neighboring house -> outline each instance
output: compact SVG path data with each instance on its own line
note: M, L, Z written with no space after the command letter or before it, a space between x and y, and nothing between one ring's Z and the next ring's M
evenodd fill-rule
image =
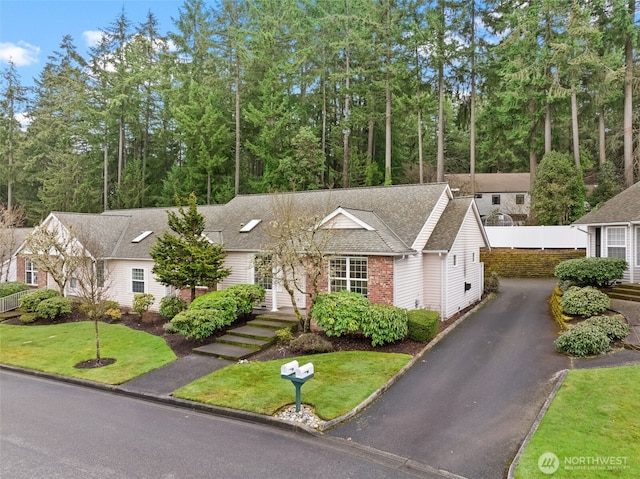
M445 179L457 196L474 194L476 203L481 217L484 218L496 211L509 215L513 220L514 224L524 224L528 218L531 206L530 187L531 180L530 173L475 173L475 187L472 188L470 174L447 174Z
M28 234L34 230L31 228L2 228L0 231L0 282L7 281L23 281L23 275L18 280L17 271L17 252L19 248Z
M627 260L629 267L623 276L623 282L640 283L640 181L609 200L597 209L588 213L572 224L588 233L587 257L619 257Z
M326 291L350 290L363 293L373 302L393 305L408 309L425 308L439 311L443 320L479 301L483 293L483 266L480 260L480 248L489 246L475 203L469 198L454 198L448 184L426 184L382 187L324 190L268 195L237 196L225 205L199 206L198 210L206 219L205 235L212 241L224 244L227 255L225 262L232 272L218 287L222 289L235 284L256 283L264 285L268 291L264 306L273 309L292 306L290 297L278 282L258 275L253 262L269 242L266 226L277 219L274 215L275 205L284 198L294 211L320 218L319 227L330 231L328 275L322 279L321 290ZM43 223L53 222L76 232L79 239L95 258L101 259L110 289L110 297L124 306L131 306L135 293L152 293L157 300L152 308L157 310L161 298L175 292L158 283L151 272L153 265L149 250L167 229L167 208L110 211L100 214L52 213ZM29 279L28 257L22 257L22 274ZM305 295L295 297L299 307L306 308ZM40 274L37 282L44 281Z

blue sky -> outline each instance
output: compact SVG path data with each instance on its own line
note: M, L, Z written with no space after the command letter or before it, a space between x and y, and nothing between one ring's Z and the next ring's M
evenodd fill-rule
M100 29L105 29L114 21L123 9L133 26L145 21L148 11L152 11L158 21L161 33L175 29L171 19L179 17L179 9L183 4L183 0L15 0L0 0L0 69L6 68L9 59L15 64L23 86L33 86L33 77L38 77L49 56L58 49L64 35L70 34L79 52L85 55L92 40L95 40Z

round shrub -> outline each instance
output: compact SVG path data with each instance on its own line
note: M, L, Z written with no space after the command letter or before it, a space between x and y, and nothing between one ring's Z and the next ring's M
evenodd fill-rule
M160 315L166 319L170 320L174 317L179 313L187 309L187 304L185 300L177 296L168 296L161 299L159 310Z
M233 296L236 301L238 313L251 314L255 305L264 301L266 292L263 286L252 284L238 284L220 291L221 294Z
M47 318L53 320L63 314L72 312L72 301L68 298L58 296L57 296L43 300L37 305L35 313L40 318Z
M593 287L587 287L581 288L575 287L571 287L564 293L560 302L562 309L565 314L580 316L586 318L603 313L610 307L610 299L606 294Z
M609 338L601 328L588 324L583 323L571 328L566 331L554 341L554 345L559 352L579 357L583 357L592 355L596 355L610 350L610 342Z
M51 298L56 297L61 295L58 291L51 289L40 289L42 290L37 290L31 293L26 294L19 299L20 308L25 310L28 312L35 312L38 305L41 301Z
M289 349L296 354L311 354L332 352L333 346L331 342L316 333L305 333L292 340L289 344Z
M0 298L8 296L27 290L28 286L26 284L18 282L4 282L0 284Z
M132 310L141 315L148 310L155 300L155 298L152 294L146 293L139 293L134 295Z
M346 290L334 293L324 293L317 296L312 309L312 315L315 320L317 325L325 330L327 336L340 336L357 332L361 327L361 322L369 309L370 303L362 294L350 292Z
M500 283L499 277L497 273L492 270L484 279L484 294L495 293L499 293Z
M230 297L220 296L215 299L215 307L203 308L190 308L177 314L170 322L171 326L167 326L164 330L183 335L187 339L203 339L209 337L217 330L225 327L233 323L237 318L234 299ZM213 306L213 300L209 305Z
M589 324L602 330L611 341L621 340L630 334L630 330L629 326L621 321L622 317L620 314L615 316L594 316L582 322L582 324Z
M407 311L408 337L414 341L426 343L432 340L436 336L439 323L439 313L435 311L431 311L420 309Z
M398 307L386 305L370 304L368 309L361 322L361 329L364 336L371 339L372 346L377 346L405 339L408 331L406 310Z
M21 315L20 315L19 319L21 323L25 324L29 324L35 322L38 318L36 313L32 312L28 312L30 313L25 313Z
M627 262L621 258L592 257L590 258L580 258L567 260L558 264L555 269L555 276L564 281L571 281L582 286L605 287L622 278L625 270L627 269Z

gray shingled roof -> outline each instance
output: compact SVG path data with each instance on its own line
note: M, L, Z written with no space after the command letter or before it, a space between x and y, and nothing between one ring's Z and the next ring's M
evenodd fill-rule
M94 255L101 257L112 257L123 232L126 228L130 221L130 217L125 215L104 216L95 214L79 213L55 212L51 214L56 217L64 225L72 229L82 244Z
M620 193L606 202L598 209L588 213L573 224L606 224L628 222L640 222L640 181Z
M261 251L269 241L266 231L270 222L276 219L274 213L278 205L290 203L295 211L319 220L341 207L354 216L373 227L374 231L362 229L349 229L333 231L329 246L331 250L342 253L379 254L406 254L429 217L438 201L447 191L447 184L432 184L325 190L290 193L237 196L225 205L198 206L198 210L206 219L206 235L214 241L222 241L227 251ZM109 257L132 259L150 259L149 250L163 232L167 230L167 211L177 208L149 208L107 211L99 215L87 215L68 213L55 213L66 224L78 224L92 232L90 239L102 238L112 253ZM241 227L254 219L260 219L260 223L248 232L240 232ZM154 232L139 243L130 242L144 231Z
M464 220L466 213L471 206L473 199L469 197L461 197L453 200L448 204L433 232L428 239L423 251L450 251Z

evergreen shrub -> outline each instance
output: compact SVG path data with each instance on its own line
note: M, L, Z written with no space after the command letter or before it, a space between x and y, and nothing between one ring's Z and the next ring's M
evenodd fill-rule
M405 339L408 331L407 320L407 313L405 309L389 305L369 304L366 314L362 317L361 324L361 329L364 336L370 339L373 347Z
M608 337L612 341L622 340L630 334L630 329L628 325L623 323L621 314L614 316L594 316L586 320L581 324L589 324L602 330Z
M581 323L567 330L555 340L554 345L559 352L579 357L583 357L592 355L596 355L610 350L610 340L606 333L599 327L589 324Z
M408 337L413 340L418 342L427 343L433 339L437 334L440 316L439 318L439 312L420 309L410 310L407 313Z
M593 287L583 287L585 288L573 287L569 288L563 295L560 304L564 313L566 314L580 316L586 318L600 314L607 310L610 306L610 299L606 294Z
M592 257L566 260L558 264L555 269L555 276L562 281L570 281L580 286L607 287L623 277L624 272L627 268L627 263L624 259L620 258Z
M367 313L370 303L364 295L343 290L339 292L331 293L322 293L317 296L312 309L312 315L319 327L323 328L327 336L340 336L354 333L360 330L363 319Z
M36 309L39 303L44 300L55 297L60 296L60 294L57 290L49 289L41 289L35 291L31 293L26 294L19 299L20 308L25 310L28 312L36 312Z
M4 282L0 284L0 298L12 295L13 294L27 290L29 288L26 284L18 282Z
M41 301L37 306L35 312L38 318L47 318L53 320L64 314L72 313L72 301L68 298L59 296L55 296Z
M133 303L132 307L133 311L141 315L148 310L155 300L155 298L152 294L146 293L139 293L134 295Z
M177 296L167 296L161 299L159 310L160 315L166 319L170 320L174 317L179 313L187 309L187 304L185 300Z
M166 332L177 333L182 335L187 339L204 339L210 336L216 331L225 327L233 323L236 318L235 309L228 306L236 306L232 299L223 297L219 300L218 304L222 309L212 308L198 308L194 309L190 308L177 314L165 327Z

